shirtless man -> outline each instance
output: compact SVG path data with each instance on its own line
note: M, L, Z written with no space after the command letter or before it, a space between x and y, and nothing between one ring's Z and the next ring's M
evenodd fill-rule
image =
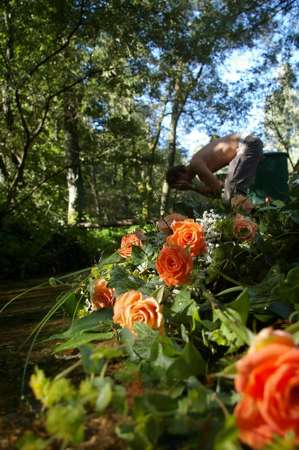
M166 179L170 187L181 190L192 190L208 196L220 195L223 187L223 183L214 173L225 166L229 165L228 172L224 185L224 198L234 206L238 206L241 202L244 209L248 210L252 209L250 202L246 198L248 189L254 178L258 164L262 156L263 142L255 136L249 135L243 139L239 134L231 134L221 138L217 139L209 143L194 154L190 162L187 166L180 165L169 169L166 175ZM196 187L191 183L197 175L202 183Z

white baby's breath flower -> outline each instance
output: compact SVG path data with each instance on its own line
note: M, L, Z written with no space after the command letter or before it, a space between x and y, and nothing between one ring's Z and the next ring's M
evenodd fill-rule
M202 225L203 225L205 234L205 240L207 245L206 262L208 264L212 262L212 253L215 247L218 246L221 238L221 234L217 228L217 224L224 218L220 214L216 213L213 209L205 210L201 218L195 220Z

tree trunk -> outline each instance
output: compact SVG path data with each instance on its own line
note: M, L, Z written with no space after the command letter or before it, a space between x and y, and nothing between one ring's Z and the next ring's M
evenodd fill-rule
M9 0L5 1L6 7L4 11L4 16L5 32L7 33L6 46L4 50L5 54L5 59L6 67L4 73L4 81L2 89L2 99L3 111L6 122L7 128L10 132L12 132L14 119L12 109L12 83L11 64L13 57L13 49L14 33L12 13L11 5Z
M65 151L68 170L67 171L68 204L67 219L67 223L71 225L82 221L83 215L84 193L80 161L80 150L78 125L77 106L74 101L74 93L65 93L64 98L64 121L65 143Z
M176 99L175 97L171 117L171 122L168 137L169 154L168 157L168 164L167 168L171 168L174 164L176 153L177 129L178 122L180 114L178 111L177 97ZM161 199L160 210L160 216L164 215L168 208L170 191L166 180L164 180L162 187Z
M197 84L202 74L204 65L201 65L198 71L194 76L192 69L190 70L182 61L178 61L175 72L176 77L174 81L173 92L173 99L171 117L171 123L168 138L169 151L168 158L168 164L167 169L173 167L175 161L176 153L177 131L178 123L189 96ZM170 194L169 187L165 179L162 188L160 210L160 215L164 215L168 209Z
M96 180L97 182L97 174L95 162L92 162L91 169L91 192L94 200L94 204L96 216L99 220L100 218L100 204Z
M161 113L157 123L157 129L156 134L153 140L150 145L150 153L151 159L148 170L148 174L146 182L146 219L148 222L151 218L152 205L154 200L153 198L153 194L155 191L154 178L153 173L154 175L154 169L156 150L158 146L162 129L162 124L165 117L166 110L166 106L168 101L168 97L165 97L163 104Z

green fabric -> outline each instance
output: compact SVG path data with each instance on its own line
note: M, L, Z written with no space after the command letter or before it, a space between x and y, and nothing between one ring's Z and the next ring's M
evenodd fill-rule
M250 190L250 196L255 200L259 201L264 201L265 197L269 196L274 200L280 200L285 201L288 197L288 157L286 153L278 152L273 152L269 153L265 153L261 162L259 163L256 174L255 181Z

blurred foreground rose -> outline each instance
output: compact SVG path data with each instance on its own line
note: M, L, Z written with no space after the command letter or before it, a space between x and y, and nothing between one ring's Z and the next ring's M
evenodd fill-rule
M131 233L122 237L120 249L119 248L118 252L122 257L127 258L131 256L132 252L132 245L141 247L142 245L141 237L139 233L138 232L136 233Z
M240 432L240 440L254 449L260 449L271 442L274 436L284 436L288 433L292 433L294 438L294 444L299 444L299 349L295 344L291 335L282 331L275 331L269 328L257 335L249 351L237 364L237 375L235 381L236 390L241 393L241 400L235 409L236 422Z
M242 195L237 195L231 198L231 205L233 209L237 210L241 210L241 211L246 213L250 213L254 207L254 206L252 203L246 196Z
M162 279L166 285L171 286L176 286L184 284L188 282L193 267L193 263L191 255L181 246L164 246L161 250L156 261L156 269Z
M162 331L163 329L163 317L160 306L156 300L150 297L144 299L141 292L131 290L119 296L114 305L114 310L113 321L121 326L127 328L134 333L134 326L136 322L141 322L146 324L152 328Z
M166 241L169 246L174 245L181 246L185 248L189 248L191 256L197 256L207 250L207 246L204 237L204 229L202 225L198 223L191 219L188 219L183 221L174 221L171 226L173 233L172 235L168 237Z
M233 225L233 231L236 237L241 240L246 241L250 241L254 239L256 234L257 226L257 224L240 214L236 214Z
M91 302L94 309L100 309L110 307L112 307L115 299L114 293L114 289L107 286L107 282L103 279L99 279L94 282L92 287L91 294Z
M183 221L188 218L178 213L173 213L168 215L167 215L159 219L156 224L159 231L167 234L171 234L172 232L171 226L174 221Z
M138 377L133 377L133 378L126 388L127 394L127 398L129 407L132 407L134 403L135 398L138 397L142 397L144 394L144 385L142 380Z

